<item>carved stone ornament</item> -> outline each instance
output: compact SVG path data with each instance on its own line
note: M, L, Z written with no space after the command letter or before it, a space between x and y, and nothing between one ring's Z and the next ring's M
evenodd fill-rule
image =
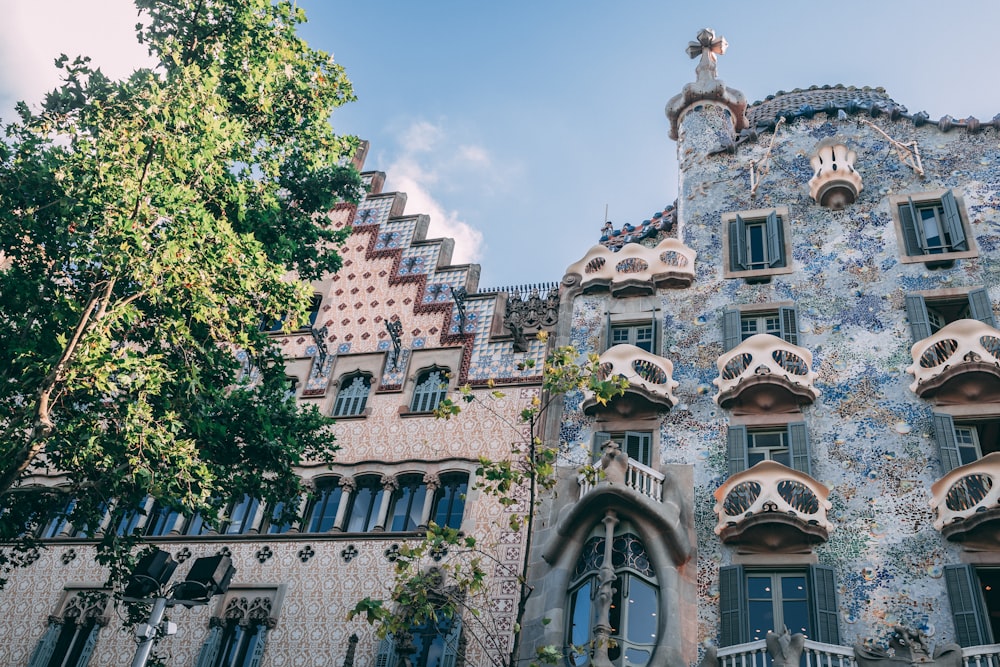
M780 634L769 630L765 638L767 651L772 660L773 667L798 667L803 650L806 637L800 633L792 635L786 626Z
M506 329L510 330L514 340L513 346L515 352L527 352L528 346L525 331L532 330L538 331L545 327L552 327L558 322L559 296L558 287L551 287L543 300L538 288L534 287L527 298L522 298L521 293L513 292L508 294L503 322Z
M896 625L887 650L883 649L872 642L860 642L854 645L855 656L858 667L908 667L933 665L937 667L959 667L963 664L962 648L956 643L938 644L932 654L925 634L919 630L913 630L905 626Z
M681 93L671 98L666 107L666 114L671 123L670 137L677 141L680 117L687 108L699 102L718 102L728 108L732 116L734 133L738 133L749 125L746 116L747 100L741 91L725 86L724 82L717 78L717 56L724 54L728 44L724 37L717 37L712 29L704 28L698 33L696 41L689 42L687 53L692 59L700 57L696 70L696 81L685 85Z
M837 137L830 137L819 142L809 160L815 173L808 183L810 196L819 204L832 210L840 210L855 202L863 187L861 177L855 169L854 165L857 155L855 151L849 148L843 140Z

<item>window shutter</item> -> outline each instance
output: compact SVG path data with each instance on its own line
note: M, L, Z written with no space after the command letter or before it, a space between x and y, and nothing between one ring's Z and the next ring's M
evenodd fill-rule
M898 211L905 244L904 252L908 255L916 255L923 254L925 245L923 241L922 229L918 223L919 218L912 199L908 199L907 203L898 205Z
M735 309L726 309L723 313L723 338L724 350L728 351L734 348L740 344L742 336L741 327L741 316L739 311Z
M955 640L963 647L984 645L992 643L983 602L979 589L979 580L972 565L965 564L961 565L947 565L944 569L944 575L953 617L955 630Z
M452 627L445 639L444 652L441 663L441 667L456 667L457 659L460 648L460 641L462 629L461 616L455 615L452 620Z
M719 580L720 600L719 604L720 628L720 646L728 646L746 643L749 638L748 625L746 619L746 611L747 607L744 583L744 569L742 565L722 566L719 572Z
M611 437L611 434L607 432L598 432L594 434L593 456L595 460L602 456L602 449L606 443L610 441Z
M94 623L82 648L74 667L87 667L95 647L99 632L101 626Z
M946 474L951 470L961 465L961 460L954 429L954 423L951 415L934 412L933 417L935 436L942 468L942 474Z
M811 467L808 432L805 422L794 422L788 424L788 435L791 466L794 469L812 476Z
M930 336L931 332L930 323L925 301L923 296L916 294L907 294L905 297L905 305L910 325L912 338L914 343Z
M247 667L259 667L262 660L265 647L268 630L268 625L262 624L258 626L256 642L255 642L250 660L247 664Z
M220 625L214 625L209 631L207 638L200 651L194 667L211 667L215 664L220 645L223 629Z
M660 344L660 340L659 323L656 310L654 308L651 314L651 321L652 335L651 350L652 354L659 354L661 345Z
M952 191L950 189L942 195L941 200L943 212L943 220L944 230L948 235L950 239L950 245L952 250L964 250L968 249L967 241L956 199Z
M610 310L606 314L605 341L604 347L603 348L605 351L613 346L612 328L612 324L610 314Z
M50 623L35 648L27 664L27 667L46 667L50 660L62 627L60 624Z
M651 433L647 432L641 432L629 431L625 433L624 450L628 453L630 457L642 464L648 466L650 465Z
M832 567L824 565L810 565L809 574L811 593L811 610L814 627L814 641L837 645L840 644L838 620L839 616L836 595L835 573Z
M730 261L732 270L745 270L747 261L746 226L744 220L737 214L736 220L729 223L729 233Z
M747 428L743 425L734 425L730 424L728 428L727 441L728 463L728 475L732 476L747 469L748 468L747 441Z
M785 266L782 243L781 244L780 221L776 212L772 211L767 217L765 222L767 237L767 250L768 254L769 266L774 267Z
M969 291L968 295L971 317L985 323L992 327L996 327L991 300L988 292L984 287Z
M794 345L798 345L798 332L797 311L795 307L786 307L779 307L779 317L781 337L787 342Z
M380 641L375 663L375 667L395 667L396 659L395 643L391 634Z

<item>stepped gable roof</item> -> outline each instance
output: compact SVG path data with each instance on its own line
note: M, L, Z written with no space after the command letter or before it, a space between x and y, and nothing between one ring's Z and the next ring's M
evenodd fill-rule
M909 113L905 106L898 104L888 96L883 88L845 86L839 85L812 86L806 89L796 89L789 92L780 91L750 106L747 111L749 128L741 133L738 143L754 138L761 131L772 130L780 118L790 122L800 117L810 118L819 113L825 113L830 117L842 115L865 115L875 118L885 115L891 120L908 119L918 127L931 121L927 112ZM965 119L956 119L947 114L935 123L942 132L955 128L963 128L972 134L990 126L1000 130L1000 113L984 123L971 116Z

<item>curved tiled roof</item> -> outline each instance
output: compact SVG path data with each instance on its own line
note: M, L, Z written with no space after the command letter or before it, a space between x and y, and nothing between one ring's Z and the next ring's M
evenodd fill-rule
M905 107L896 103L880 88L826 85L794 90L789 92L781 91L753 104L747 110L750 128L741 132L741 141L750 138L758 132L773 129L779 118L791 121L799 117L810 118L818 113L825 113L829 116L839 115L842 111L846 115L864 114L875 118L885 114L893 121L904 117L918 126L930 122L929 115L925 112L910 114ZM971 116L965 119L955 119L947 114L935 123L944 132L954 128L964 128L970 132L977 132L986 127L1000 128L1000 113L984 123Z
M651 217L636 225L625 223L621 229L615 229L612 222L606 222L601 231L600 244L616 252L625 244L639 242L648 238L654 238L661 233L668 233L674 230L677 219L676 202L654 213Z

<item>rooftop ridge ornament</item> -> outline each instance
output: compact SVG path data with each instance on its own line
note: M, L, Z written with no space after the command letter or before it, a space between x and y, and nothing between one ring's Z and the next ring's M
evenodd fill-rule
M670 138L678 140L678 127L681 116L685 110L696 103L705 101L721 103L731 111L734 135L747 127L746 111L747 101L742 92L726 86L717 76L717 56L725 53L728 43L724 37L717 37L713 29L705 28L698 33L696 40L689 43L686 50L691 59L700 57L696 70L696 81L685 85L681 93L671 98L666 107L666 114L671 123Z

